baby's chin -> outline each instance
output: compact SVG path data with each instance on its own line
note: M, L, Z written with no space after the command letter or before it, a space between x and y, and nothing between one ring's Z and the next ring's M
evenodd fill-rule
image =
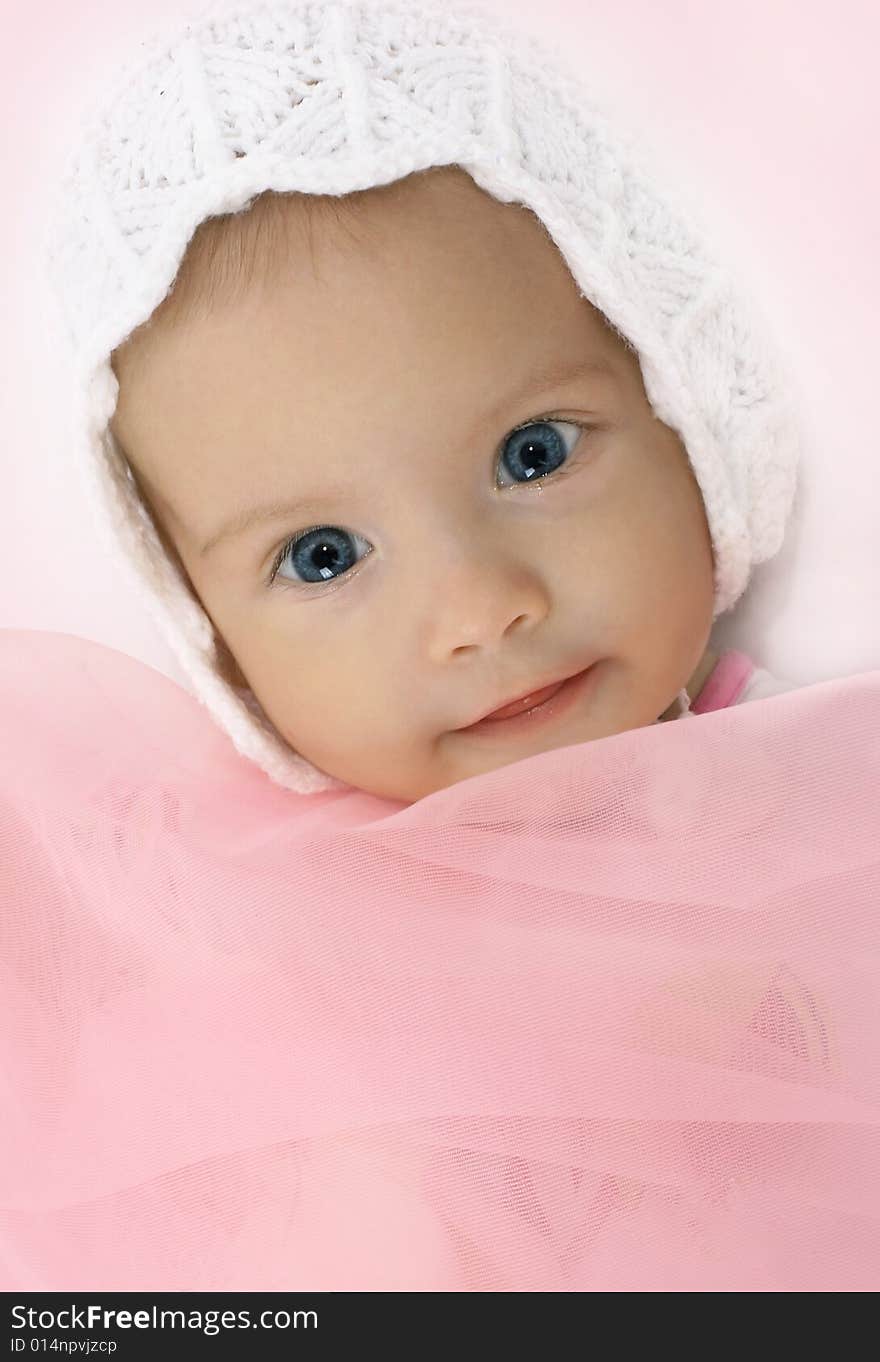
M412 754L412 759L395 762L393 755L372 774L361 769L351 783L380 798L411 803L461 782L550 751L594 741L658 723L664 696L645 695L645 677L640 687L632 670L607 657L596 663L538 708L507 718L440 732L428 743L426 751Z

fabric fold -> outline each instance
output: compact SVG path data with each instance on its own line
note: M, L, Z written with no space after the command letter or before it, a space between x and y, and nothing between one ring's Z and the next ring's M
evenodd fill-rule
M880 1275L880 671L812 685L763 700L542 753L402 805L349 789L302 795L283 789L237 752L200 703L161 673L113 649L69 635L5 629L0 632L0 1089L0 1279L6 1290L876 1290Z

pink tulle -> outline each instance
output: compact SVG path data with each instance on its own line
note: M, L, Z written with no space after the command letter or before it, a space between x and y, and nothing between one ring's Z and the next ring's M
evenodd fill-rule
M877 1290L880 1279L880 675L877 671L524 759L404 806L345 789L305 797L284 791L238 753L195 699L160 673L112 649L67 635L0 630L0 857L2 1029L0 1033L0 1283L6 1290Z

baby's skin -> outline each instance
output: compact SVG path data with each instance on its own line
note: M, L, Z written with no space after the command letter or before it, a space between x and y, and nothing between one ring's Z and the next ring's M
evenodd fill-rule
M211 305L183 318L175 310L208 265L201 259L156 313L112 357L121 392L111 428L128 459L163 541L214 624L223 673L233 685L248 687L285 741L324 772L368 792L406 802L539 752L607 736L669 718L683 687L695 698L712 666L713 553L701 494L679 435L655 416L645 393L637 354L582 294L543 225L525 206L495 201L458 168L442 168L358 195L351 223L296 196L258 200L251 213L270 203L288 252L262 279L236 291L216 289ZM540 722L471 726L494 708L594 665L591 681L576 701Z

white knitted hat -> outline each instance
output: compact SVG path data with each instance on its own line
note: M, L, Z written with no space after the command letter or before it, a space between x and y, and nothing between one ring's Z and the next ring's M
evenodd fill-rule
M341 195L394 181L433 166L457 164L498 201L525 204L544 223L583 294L639 356L645 391L656 416L680 434L703 497L715 556L715 618L732 607L747 586L752 567L777 553L793 501L800 443L793 389L753 312L679 199L658 187L626 132L614 130L581 83L549 49L474 5L431 7L399 0L370 2L220 1L146 44L88 118L66 168L44 245L46 265L74 346L79 402L75 456L85 471L98 529L111 549L132 559L147 602L198 697L243 754L285 788L307 793L344 786L291 750L249 691L237 691L219 672L214 626L165 550L110 427L119 389L108 358L169 294L189 240L204 218L241 210L265 190Z

